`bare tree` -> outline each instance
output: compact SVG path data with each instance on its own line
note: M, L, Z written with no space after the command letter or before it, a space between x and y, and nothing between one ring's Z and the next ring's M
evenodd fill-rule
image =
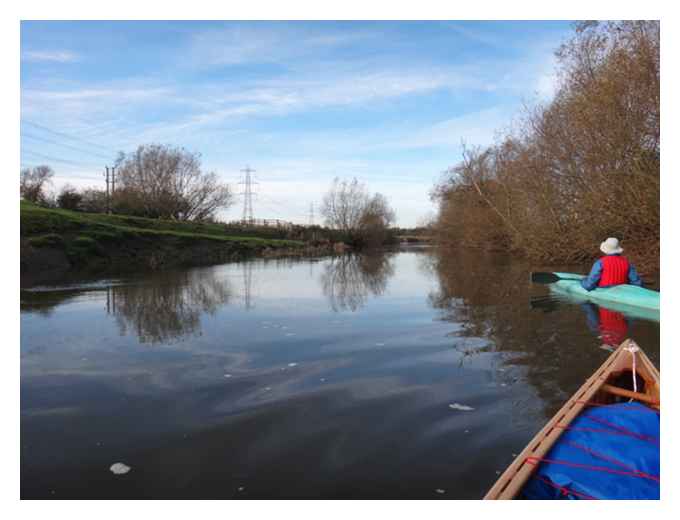
M379 193L375 193L369 200L365 207L360 220L359 236L361 240L365 245L376 246L383 244L387 239L389 234L389 228L394 224L396 217L395 213L389 204L385 196Z
M53 170L48 165L40 165L31 169L25 168L20 171L20 192L22 197L26 200L39 204L44 204L47 200L47 195L44 190L49 185L54 174Z
M124 205L129 212L149 217L174 218L180 220L201 220L213 217L217 210L228 207L234 203L234 196L227 184L220 183L216 173L201 171L200 156L182 149L161 145L153 144L138 147L136 151L128 155L120 154L118 161L117 186L119 202Z
M338 229L350 236L356 234L361 226L361 220L368 205L369 201L369 196L365 186L354 177L351 181L335 178L329 190L323 200L321 212L325 219L326 225L334 229Z
M378 193L370 196L365 185L361 183L355 178L351 180L342 180L335 178L322 203L321 212L324 217L327 226L339 230L346 236L346 240L365 245L369 244L376 245L385 239L388 228L395 222L395 215L384 196Z
M515 129L500 136L494 147L466 149L462 161L448 171L446 179L434 190L433 198L439 202L439 215L436 227L440 241L455 245L513 248L535 259L566 262L588 261L597 251L592 246L608 236L618 236L626 241L628 251L639 266L657 269L659 256L660 132L659 21L625 21L621 22L589 22L576 24L574 36L557 51L559 88L551 102L530 108Z

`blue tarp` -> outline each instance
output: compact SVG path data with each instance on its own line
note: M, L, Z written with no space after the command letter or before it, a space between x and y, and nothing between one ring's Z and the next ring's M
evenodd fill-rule
M522 491L522 497L528 499L581 499L585 498L606 499L660 499L660 443L659 414L653 410L638 403L632 402L603 406L587 407L563 433L553 447L543 458L554 462L542 461Z

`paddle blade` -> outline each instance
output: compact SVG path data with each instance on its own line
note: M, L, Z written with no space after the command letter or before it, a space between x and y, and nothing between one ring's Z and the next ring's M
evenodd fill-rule
M562 279L558 276L553 273L549 272L532 272L531 275L531 280L533 283L544 284L549 284L554 283Z

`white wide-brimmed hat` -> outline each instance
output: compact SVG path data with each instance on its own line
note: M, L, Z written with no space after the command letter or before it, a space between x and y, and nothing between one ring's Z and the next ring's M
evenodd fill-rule
M605 241L601 243L600 248L601 251L606 254L619 254L623 252L623 248L620 247L619 241L617 238L609 237Z

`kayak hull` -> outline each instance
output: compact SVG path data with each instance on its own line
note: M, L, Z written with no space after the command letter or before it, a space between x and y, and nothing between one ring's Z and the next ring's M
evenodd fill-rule
M555 272L554 274L563 279L549 285L552 291L569 296L579 297L596 303L611 304L617 304L651 310L658 312L660 309L660 293L655 291L627 284L603 288L597 288L591 291L587 291L581 286L580 281L586 276L578 274Z
M657 309L635 306L617 302L597 300L596 304L601 307L621 313L628 318L641 319L649 321L660 322L660 311ZM596 302L588 296L566 291L561 287L551 283L549 287L552 294L554 294L557 300L572 304L582 304L587 302Z

